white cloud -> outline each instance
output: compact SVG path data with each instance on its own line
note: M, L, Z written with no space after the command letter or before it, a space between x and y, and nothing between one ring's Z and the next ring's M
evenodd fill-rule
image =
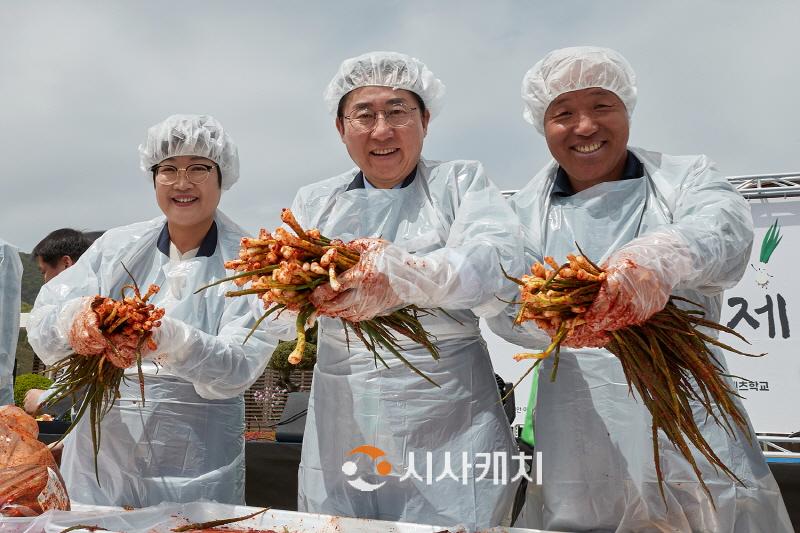
M201 112L215 115L239 142L243 180L223 196L223 209L245 227L275 226L279 208L290 204L297 187L343 171L351 165L322 103L321 92L342 59L372 49L395 49L420 57L449 87L444 113L432 123L425 149L427 157L481 159L501 188L520 187L549 158L543 140L520 116L519 84L525 70L551 48L592 43L618 48L638 70L641 100L634 116L633 143L672 153L708 153L729 174L796 170L800 135L796 127L800 111L793 98L800 81L795 33L800 7L797 3L691 2L461 2L185 2L43 2L3 5L0 22L0 146L3 154L0 235L27 251L50 230L67 225L96 230L151 217L158 213L147 178L138 170L137 147L147 127L175 112Z

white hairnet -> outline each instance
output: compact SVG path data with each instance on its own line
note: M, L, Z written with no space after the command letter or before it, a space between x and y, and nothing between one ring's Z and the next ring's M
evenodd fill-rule
M324 92L323 96L331 114L335 114L341 98L354 89L366 86L383 86L407 90L415 93L421 98L433 118L441 109L445 92L445 85L418 59L396 52L370 52L360 56L347 59L341 64L337 73L333 78Z
M526 73L522 82L522 97L525 103L523 114L524 119L534 125L540 133L544 133L543 121L545 112L552 101L564 93L598 86L614 93L624 102L629 118L632 114L636 103L637 93L635 74L632 67L624 57L612 49L592 46L583 46L558 49L550 52Z
M139 146L141 170L148 171L155 165L168 158L176 156L198 156L213 160L220 168L222 189L227 190L239 179L239 160L237 146L218 121L209 115L173 115L148 129L146 142Z

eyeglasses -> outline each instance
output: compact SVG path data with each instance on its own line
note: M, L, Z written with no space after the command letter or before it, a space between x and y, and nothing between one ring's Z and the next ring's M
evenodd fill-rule
M156 181L160 184L165 185L174 185L178 180L180 171L183 171L188 181L196 186L206 181L215 166L200 164L193 164L183 168L179 168L172 165L158 165L151 168L154 173Z
M376 127L379 115L382 115L387 125L395 128L404 127L410 124L414 118L412 113L417 107L410 108L403 104L396 104L385 110L378 111L374 111L368 108L357 109L349 115L344 116L349 122L354 129L363 132L370 132Z

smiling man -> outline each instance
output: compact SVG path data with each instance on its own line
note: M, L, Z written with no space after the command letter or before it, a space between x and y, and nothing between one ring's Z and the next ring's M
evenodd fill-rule
M366 86L354 90L342 98L338 107L336 126L350 156L365 177L364 186L382 189L388 189L401 186L418 164L430 116L421 98L413 92L389 87Z
M148 301L166 310L161 326L154 331L157 352L145 352L143 365L145 405L141 401L136 365L126 370L118 399L102 421L102 436L97 457L99 484L96 478L89 418L85 416L65 441L61 469L71 500L86 504L143 507L167 501L188 502L205 499L236 504L244 504L244 409L242 393L261 373L276 342L260 330L243 343L255 321L246 300L224 298L225 284L196 294L197 287L226 275L224 260L237 256L244 231L217 209L222 193L239 180L238 148L219 122L206 115L174 115L149 129L146 140L139 148L142 168L147 174L163 217L106 231L72 267L60 273L42 288L29 319L28 332L31 345L42 360L50 364L71 353L67 332L98 335L81 317L88 313L86 298L98 294L117 298L132 276L141 288L155 283L161 290Z
M583 324L573 329L563 344L556 380L551 383L552 357L541 364L535 424L537 449L543 457L543 486L529 488L526 526L569 531L789 532L791 528L781 495L751 431L730 433L705 416L699 401L693 407L698 428L717 454L744 484L729 479L698 453L694 457L714 498L705 495L690 465L662 434L657 435L664 481L663 499L655 471L650 413L628 386L619 360L603 347L609 340L609 331L640 323L664 307L671 293L702 304L709 319L719 321L722 291L736 284L745 268L753 237L749 206L705 156L672 156L628 146L630 120L637 98L635 76L629 63L615 51L596 47L576 47L552 51L524 76L522 88L526 118L543 134L554 159L510 201L523 224L526 265L550 255L561 261L579 245L592 260L605 265L608 277ZM509 341L535 350L545 347L556 332L538 330L532 321L513 327L516 305L488 322L494 331ZM714 347L719 362L724 356Z
M601 88L591 88L569 92L561 95L548 107L544 118L545 136L549 150L562 169L559 178L560 193L565 194L571 190L577 193L603 182L614 181L621 178L629 157L627 152L628 134L628 119L626 106L615 93ZM631 165L635 166L635 156L630 155Z
M445 86L417 59L391 52L374 52L344 61L324 94L339 134L357 168L299 190L292 209L303 227L318 227L324 235L350 240L359 237L360 262L341 276L342 290L336 292L327 284L318 287L311 297L321 313L319 341L299 475L299 509L310 512L442 525L465 524L471 528L497 525L506 515L515 490L511 481L492 478L499 471L490 469L481 480L479 463L496 451L495 464L509 469L515 446L501 403L486 345L480 334L477 317L501 311L504 306L495 296L510 298L513 293L502 281L501 265L513 272L522 267L518 224L510 208L477 161L431 161L420 157L429 123L441 107ZM391 352L380 353L389 366L377 365L375 357L355 340L348 341L339 317L357 321L389 313L406 305L448 310L420 317L424 327L433 335L441 358L436 362L422 346L403 341L402 355L442 387L435 387L408 369ZM380 448L393 468L378 472L369 457L350 458L346 453L364 444ZM403 474L414 456L417 469L430 468L438 476L449 466L459 474L430 482ZM357 487L362 481L380 487L368 493Z

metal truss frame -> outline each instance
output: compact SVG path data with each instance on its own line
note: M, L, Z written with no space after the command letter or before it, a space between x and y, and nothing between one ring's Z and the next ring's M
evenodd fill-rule
M796 197L800 196L800 172L789 173L731 176L726 179L746 198L751 199L774 198L783 198ZM502 191L503 196L507 198L515 194L518 190L511 189Z
M748 175L738 176L732 176L727 178L730 183L747 199L783 198L796 197L800 196L800 173L784 173L782 174Z
M800 463L800 437L784 434L758 434L758 440L764 455L768 462L771 458L774 462L783 462Z

